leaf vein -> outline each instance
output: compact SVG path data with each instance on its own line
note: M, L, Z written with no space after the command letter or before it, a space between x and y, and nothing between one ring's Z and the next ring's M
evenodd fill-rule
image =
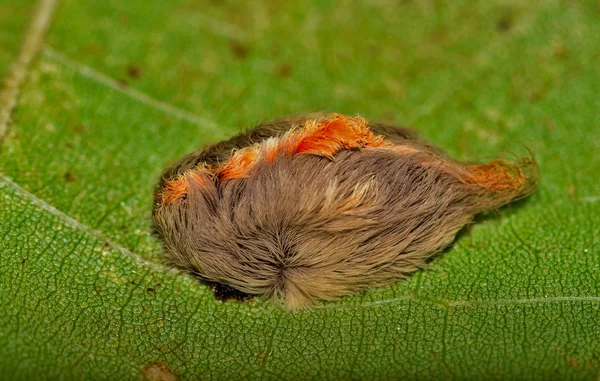
M43 55L68 68L73 70L79 74L111 89L121 93L139 102L163 112L164 113L189 122L211 131L223 137L222 128L217 123L198 115L171 105L156 99L141 91L131 87L125 87L121 85L113 78L79 62L73 60L61 53L46 45L42 50Z
M23 188L3 173L0 173L0 188L5 186L12 187L18 193L29 200L35 205L57 217L64 221L68 225L91 235L104 242L109 246L123 254L133 258L138 262L164 272L171 272L175 273L179 271L164 265L145 259L128 249L110 240L102 233L76 220Z
M12 64L0 90L0 140L4 137L10 123L12 113L17 104L21 89L26 78L31 63L38 53L42 45L45 34L51 23L54 12L57 6L58 0L39 0L31 21L25 33L24 39L18 57Z

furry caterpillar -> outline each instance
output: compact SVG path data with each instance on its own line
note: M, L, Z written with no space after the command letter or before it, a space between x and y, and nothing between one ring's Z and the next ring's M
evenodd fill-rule
M514 162L496 160L480 165L469 165L450 158L440 149L422 140L410 129L369 122L362 118L331 114L284 119L273 123L261 125L246 133L186 156L164 172L155 194L153 221L163 240L168 258L177 266L194 273L208 281L226 285L247 294L265 296L283 302L286 308L293 310L312 305L318 300L330 300L405 277L424 266L426 259L452 243L457 232L472 220L475 214L496 208L534 192L539 182L539 169L533 157L526 157Z

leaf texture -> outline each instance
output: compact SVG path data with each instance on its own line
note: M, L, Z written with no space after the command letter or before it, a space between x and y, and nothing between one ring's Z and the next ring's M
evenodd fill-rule
M596 2L454 2L439 9L424 2L269 2L219 3L95 0L87 2L61 1L39 55L30 68L0 152L0 371L10 379L143 379L142 369L160 361L182 379L596 379L600 369L600 133L600 10ZM163 168L184 153L236 133L239 128L282 115L325 109L416 126L427 137L464 160L484 160L532 147L540 164L542 183L534 197L482 218L424 271L396 284L294 314L266 301L218 302L209 287L167 265L150 225L153 188ZM0 7L15 17L0 16L0 76L7 73L34 9L31 2L4 1Z

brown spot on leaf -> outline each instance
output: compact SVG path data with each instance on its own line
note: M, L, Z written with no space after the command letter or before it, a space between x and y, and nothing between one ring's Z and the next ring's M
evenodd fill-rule
M121 78L120 78L116 80L119 87L123 88L127 88L129 85L129 84L125 79Z
M138 65L133 64L129 64L126 68L127 75L132 78L137 78L141 77L142 73L142 68Z
M145 379L151 381L175 381L179 379L177 375L173 373L165 363L160 362L156 362L150 364L143 369L142 374Z
M73 132L79 135L86 133L86 128L81 124L77 124L72 128Z
M513 25L513 21L512 18L507 15L502 16L496 25L496 28L498 32L503 33L507 32L511 29Z
M64 179L67 183L71 183L76 181L77 179L75 175L70 172L66 172L63 177L64 177Z
M553 56L558 59L564 59L569 58L570 53L569 48L568 46L562 43L560 43L556 45L554 49Z
M231 52L234 56L235 57L243 60L244 59L248 56L249 50L247 46L242 43L238 41L231 41L229 45L229 48Z
M293 73L293 66L290 64L282 64L278 65L275 71L276 75L280 77L285 78L290 77Z

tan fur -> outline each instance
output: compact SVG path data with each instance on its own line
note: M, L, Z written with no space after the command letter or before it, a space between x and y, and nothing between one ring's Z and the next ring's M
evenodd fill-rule
M451 243L457 232L477 214L531 194L538 185L538 167L533 158L525 158L514 164L500 160L480 166L468 166L449 158L438 148L420 139L409 129L374 123L368 126L372 132L385 138L384 146L341 149L330 158L317 154L272 155L272 143L260 144L255 161L244 177L221 181L212 169L226 163L234 152L272 137L281 137L289 130L333 118L327 115L316 115L308 118L293 118L259 126L252 131L185 157L166 171L158 187L153 217L157 229L163 238L167 254L173 263L209 281L226 284L247 294L261 295L283 301L286 307L293 310L311 305L318 299L330 300L368 288L389 283L405 276L424 266L425 260ZM168 188L178 191L175 198Z

